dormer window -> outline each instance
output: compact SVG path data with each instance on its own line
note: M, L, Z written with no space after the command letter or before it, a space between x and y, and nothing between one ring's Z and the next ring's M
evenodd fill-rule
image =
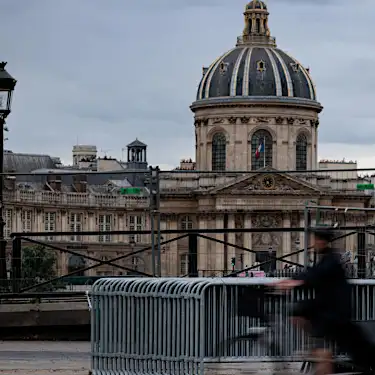
M266 63L262 60L261 60L257 62L257 70L261 72L264 72L266 69Z
M299 72L300 68L300 65L297 63L292 63L290 64L294 72L297 72L295 73Z
M220 64L220 72L221 74L225 74L226 73L228 69L228 65L230 64L222 62Z

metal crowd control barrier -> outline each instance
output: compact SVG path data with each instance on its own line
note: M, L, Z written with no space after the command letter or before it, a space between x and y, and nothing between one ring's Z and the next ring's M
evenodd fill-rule
M259 344L246 341L224 346L219 350L219 344L230 338L246 333L256 322L247 317L238 315L239 291L242 286L257 286L275 282L275 278L222 278L198 278L194 279L178 278L111 278L98 280L94 285L90 294L91 300L92 334L91 338L92 350L92 375L166 374L203 375L212 363L240 361L265 361L267 355ZM306 341L304 335L293 326L287 318L287 303L306 297L302 293L290 296L290 301L277 303L268 307L274 312L278 312L280 321L277 325L276 339L283 347L282 359L290 361L293 353L306 349ZM375 280L354 280L353 285L353 297L356 305L355 320L373 320L375 313Z

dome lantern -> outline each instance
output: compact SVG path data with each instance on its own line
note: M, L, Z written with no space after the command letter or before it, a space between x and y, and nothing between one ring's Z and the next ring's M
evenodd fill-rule
M254 0L246 5L244 15L245 21L245 25L242 37L237 37L237 46L247 44L269 46L276 47L276 42L275 38L271 37L269 28L268 23L268 17L269 15L266 4L262 1L258 0Z

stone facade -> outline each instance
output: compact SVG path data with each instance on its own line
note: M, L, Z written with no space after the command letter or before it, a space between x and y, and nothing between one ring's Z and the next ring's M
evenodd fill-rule
M279 170L296 170L296 140L299 134L304 134L307 139L307 169L313 170L317 169L317 146L318 112L322 109L319 105L302 108L302 105L290 106L269 102L258 105L250 104L244 101L229 105L221 104L206 106L202 104L191 106L195 113L196 151L196 167L198 171L212 170L212 138L217 132L222 132L226 135L227 145L227 154L226 169L232 171L244 171L251 170L251 137L257 130L266 130L272 135L272 151L273 167Z
M289 228L304 227L304 208L306 203L312 201L325 206L333 206L367 208L371 206L371 198L363 193L347 189L335 190L326 188L324 180L321 187L316 182L316 177L313 183L305 181L307 176L297 177L287 173L278 173L274 171L261 170L256 173L232 175L228 173L220 175L197 173L164 174L161 183L161 195L162 229L212 229L218 232L207 235L215 240L226 242L226 244L202 238L198 238L198 268L201 276L219 275L231 269L231 258L236 258L236 269L244 268L262 259L269 250L279 257L303 248L305 233L292 231L272 232L272 228ZM341 226L355 226L362 227L374 222L374 215L364 211L353 211L343 212L311 210L313 226L318 221L322 224L337 223ZM165 274L187 274L188 240L184 239L169 244L168 254L162 258ZM259 233L222 233L223 228L233 229L252 228L266 228L270 231ZM349 236L337 245L355 253L357 247L356 236ZM294 262L303 263L303 254L285 258ZM280 269L284 266L283 262L278 262L275 267ZM368 243L374 243L373 236L368 235ZM249 252L240 248L251 249L259 255ZM168 240L177 237L172 234L167 236ZM239 247L235 248L229 245L233 244Z

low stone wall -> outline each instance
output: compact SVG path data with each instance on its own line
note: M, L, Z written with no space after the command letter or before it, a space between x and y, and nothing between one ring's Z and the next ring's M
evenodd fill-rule
M54 326L58 325L62 326L85 325L90 324L90 313L88 309L87 303L81 302L53 302L49 303L40 303L33 304L29 303L17 304L0 304L0 327L21 327L44 326Z

